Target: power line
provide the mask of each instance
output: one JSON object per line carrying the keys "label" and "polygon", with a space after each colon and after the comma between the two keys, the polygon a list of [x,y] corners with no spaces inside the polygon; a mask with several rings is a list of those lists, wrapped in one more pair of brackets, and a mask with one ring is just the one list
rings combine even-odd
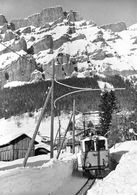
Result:
{"label": "power line", "polygon": [[[91,91],[96,90],[94,91],[98,90],[102,90],[99,88],[83,88],[72,86],[65,84],[62,83],[56,80],[55,81],[55,82],[65,87],[79,90],[86,90]],[[122,90],[126,88],[124,88],[113,88],[116,90]],[[108,87],[107,87],[107,89],[112,89]]]}
{"label": "power line", "polygon": [[[11,48],[7,46],[1,42],[0,43],[0,44],[4,46],[4,47],[8,49],[19,56],[19,57],[24,58],[24,57]],[[27,59],[27,58],[26,57],[26,59]],[[29,60],[29,62],[30,62],[30,61]]]}
{"label": "power line", "polygon": [[65,84],[62,83],[56,80],[54,81],[59,84],[68,88],[70,88],[80,90],[91,90],[91,88],[83,88],[72,86]]}
{"label": "power line", "polygon": [[61,96],[54,101],[54,107],[56,107],[56,102],[61,99],[69,95],[72,95],[76,93],[90,91],[100,91],[100,89],[94,89],[89,88],[85,89],[82,89],[68,93]]}
{"label": "power line", "polygon": [[[54,101],[54,107],[56,107],[56,102],[61,99],[67,96],[72,95],[76,93],[84,92],[93,91],[101,91],[101,89],[100,88],[96,89],[88,88],[82,88],[84,89],[75,90],[77,91],[70,92],[61,96]],[[115,88],[115,90],[125,90],[125,88]],[[71,86],[70,85],[70,87],[71,87]]]}

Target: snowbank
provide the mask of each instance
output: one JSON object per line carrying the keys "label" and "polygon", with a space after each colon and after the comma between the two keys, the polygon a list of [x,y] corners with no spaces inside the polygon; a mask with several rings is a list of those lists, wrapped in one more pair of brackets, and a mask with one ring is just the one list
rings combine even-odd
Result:
{"label": "snowbank", "polygon": [[[18,159],[13,161],[0,161],[0,170],[6,170],[11,169],[17,167],[21,167],[23,166],[23,162],[24,158],[20,158],[22,159]],[[50,160],[50,158],[49,154],[45,155],[41,155],[30,157],[29,157],[27,162],[27,166],[32,166],[34,164],[36,166],[40,165],[39,164],[39,162],[43,163]]]}
{"label": "snowbank", "polygon": [[121,151],[125,151],[129,152],[133,151],[137,151],[137,141],[125,141],[127,142],[118,143],[113,146],[110,150],[110,153],[116,153]]}
{"label": "snowbank", "polygon": [[127,153],[122,156],[119,163],[114,171],[113,171],[106,177],[102,180],[97,180],[94,186],[89,190],[87,195],[132,195],[136,195],[137,193],[137,173],[136,175],[137,169],[137,141],[126,141],[128,142],[121,143],[116,145],[114,149],[113,147],[110,151],[116,154],[120,152],[121,151],[127,151]]}
{"label": "snowbank", "polygon": [[125,141],[127,142],[119,143],[118,143],[110,149],[111,158],[117,162],[118,164],[120,160],[122,155],[128,152],[136,151],[137,149],[137,141]]}
{"label": "snowbank", "polygon": [[30,168],[18,168],[5,171],[0,171],[0,194],[9,195],[18,195],[22,194],[31,195],[39,195],[37,194],[43,195],[47,195],[52,193],[62,186],[64,181],[69,177],[72,175],[73,165],[73,161],[75,158],[75,156],[69,154],[68,157],[66,154],[66,158],[61,160],[52,159],[47,163],[40,167]]}

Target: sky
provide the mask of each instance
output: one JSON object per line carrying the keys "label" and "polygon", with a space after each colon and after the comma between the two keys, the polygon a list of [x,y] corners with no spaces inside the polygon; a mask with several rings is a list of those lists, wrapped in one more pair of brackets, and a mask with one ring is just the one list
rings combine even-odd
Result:
{"label": "sky", "polygon": [[114,23],[122,21],[126,23],[128,27],[129,26],[133,24],[137,23],[137,0],[0,0],[0,14],[3,14],[9,22],[13,19],[26,17],[35,13],[40,13],[42,9],[50,7],[61,6],[62,6],[64,11],[75,10],[73,11],[78,11],[80,15],[81,16],[85,19],[92,20],[99,25]]}

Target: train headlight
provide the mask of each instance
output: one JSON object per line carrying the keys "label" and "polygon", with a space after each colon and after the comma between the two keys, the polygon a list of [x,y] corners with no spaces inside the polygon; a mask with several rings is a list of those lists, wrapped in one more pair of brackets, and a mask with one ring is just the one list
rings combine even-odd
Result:
{"label": "train headlight", "polygon": [[103,159],[103,164],[106,168],[108,166],[108,162]]}
{"label": "train headlight", "polygon": [[86,165],[87,168],[90,168],[91,167],[91,163],[87,162]]}

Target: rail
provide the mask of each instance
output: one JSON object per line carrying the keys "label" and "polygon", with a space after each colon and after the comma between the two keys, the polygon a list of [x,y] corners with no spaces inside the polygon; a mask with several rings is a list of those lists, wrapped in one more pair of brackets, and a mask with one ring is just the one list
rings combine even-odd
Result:
{"label": "rail", "polygon": [[84,185],[78,190],[80,191],[77,191],[75,195],[86,195],[87,191],[94,185],[96,179],[94,179],[88,178]]}

